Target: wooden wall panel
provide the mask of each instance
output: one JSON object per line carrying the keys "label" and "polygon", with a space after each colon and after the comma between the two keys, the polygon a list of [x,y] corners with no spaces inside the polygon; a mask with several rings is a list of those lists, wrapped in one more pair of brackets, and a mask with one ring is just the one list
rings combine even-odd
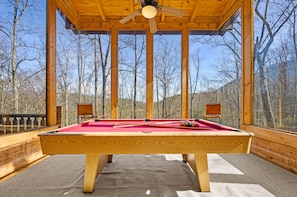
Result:
{"label": "wooden wall panel", "polygon": [[37,160],[44,156],[41,148],[40,141],[38,135],[39,133],[57,129],[58,126],[54,126],[52,127],[48,127],[43,129],[39,129],[34,131],[20,133],[16,134],[6,135],[0,136],[0,178],[1,178],[20,169]]}
{"label": "wooden wall panel", "polygon": [[44,156],[42,152],[39,138],[35,138],[35,139],[30,140],[13,145],[3,149],[0,149],[0,178],[1,178],[17,170],[18,170]]}
{"label": "wooden wall panel", "polygon": [[247,125],[243,125],[242,129],[251,132],[255,134],[252,141],[251,149],[251,153],[252,153],[266,160],[271,162],[292,172],[297,174],[297,135],[280,131],[253,126]]}
{"label": "wooden wall panel", "polygon": [[[279,144],[269,142],[269,141],[259,138],[254,138],[253,141],[251,148],[251,153],[252,153],[262,158],[275,164],[292,172],[296,174],[297,174],[297,163],[296,154],[293,159],[290,157],[290,153],[288,154],[284,151],[275,151],[272,146],[279,146]],[[269,144],[269,146],[268,147],[265,145]],[[294,150],[296,153],[297,149]]]}

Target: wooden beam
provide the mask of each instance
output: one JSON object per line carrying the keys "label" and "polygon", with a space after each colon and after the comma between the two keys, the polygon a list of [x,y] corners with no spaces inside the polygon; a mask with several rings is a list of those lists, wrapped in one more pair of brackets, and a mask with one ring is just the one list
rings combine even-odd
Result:
{"label": "wooden beam", "polygon": [[[134,0],[130,0],[130,11],[132,14],[135,10],[134,4]],[[135,18],[132,18],[132,21],[135,22]]]}
{"label": "wooden beam", "polygon": [[189,70],[188,72],[189,66],[189,33],[188,29],[184,28],[182,30],[182,50],[181,54],[182,58],[181,67],[181,117],[184,118],[188,118],[189,111],[188,108],[188,93],[189,95],[188,88],[188,76]]}
{"label": "wooden beam", "polygon": [[198,9],[199,3],[199,1],[196,1],[196,5],[191,15],[190,22],[193,22],[196,16],[196,13]]}
{"label": "wooden beam", "polygon": [[242,97],[241,95],[242,101],[241,120],[241,124],[249,125],[253,123],[253,107],[254,85],[254,63],[253,59],[254,55],[254,29],[253,25],[254,23],[253,18],[254,20],[253,9],[254,11],[253,4],[254,0],[244,0],[242,3],[241,19],[242,23]]}
{"label": "wooden beam", "polygon": [[241,1],[233,0],[233,1],[224,11],[219,20],[218,30],[219,29],[221,29],[228,20],[239,10],[242,5],[242,2]]}
{"label": "wooden beam", "polygon": [[95,0],[95,2],[99,11],[101,17],[104,22],[106,21],[106,18],[102,8],[101,4],[99,0]]}
{"label": "wooden beam", "polygon": [[148,29],[146,32],[146,75],[146,118],[151,119],[152,119],[154,114],[153,107],[153,101],[154,97],[153,86],[154,86],[153,81],[153,46],[154,42],[153,35]]}
{"label": "wooden beam", "polygon": [[111,118],[113,119],[117,119],[118,117],[118,29],[114,28],[111,31],[111,108]]}
{"label": "wooden beam", "polygon": [[[140,16],[135,17],[135,21],[129,21],[124,24],[120,24],[119,21],[122,18],[111,18],[104,22],[100,17],[80,16],[80,23],[81,31],[94,31],[98,30],[105,31],[110,31],[110,29],[115,28],[122,30],[144,30],[150,27],[147,19],[145,19],[142,15],[138,15]],[[213,30],[214,31],[218,30],[218,28],[221,22],[219,17],[206,17],[208,16],[200,17],[195,17],[194,21],[190,22],[190,17],[184,17],[181,19],[168,15],[166,17],[166,21],[162,22],[159,17],[156,17],[157,27],[158,25],[158,30],[169,31],[180,31],[184,27],[190,30],[202,30],[209,31]]]}
{"label": "wooden beam", "polygon": [[46,116],[47,126],[51,126],[56,125],[56,0],[47,0],[47,16],[46,37]]}
{"label": "wooden beam", "polygon": [[[160,21],[163,22],[165,21],[165,14],[163,13],[162,12]],[[158,5],[165,5],[165,0],[162,0],[161,4]]]}

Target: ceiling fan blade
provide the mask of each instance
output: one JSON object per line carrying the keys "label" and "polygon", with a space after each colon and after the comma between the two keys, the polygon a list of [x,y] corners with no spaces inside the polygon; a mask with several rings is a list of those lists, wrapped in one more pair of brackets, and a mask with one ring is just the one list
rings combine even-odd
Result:
{"label": "ceiling fan blade", "polygon": [[123,18],[119,21],[122,25],[123,24],[135,17],[141,12],[141,9],[135,11],[134,12],[127,16]]}
{"label": "ceiling fan blade", "polygon": [[158,11],[162,12],[163,13],[167,14],[181,18],[184,16],[184,12],[185,11],[174,8],[166,6],[161,5],[159,6],[158,7]]}
{"label": "ceiling fan blade", "polygon": [[150,28],[150,32],[152,33],[156,33],[157,31],[157,26],[155,17],[153,18],[148,19]]}

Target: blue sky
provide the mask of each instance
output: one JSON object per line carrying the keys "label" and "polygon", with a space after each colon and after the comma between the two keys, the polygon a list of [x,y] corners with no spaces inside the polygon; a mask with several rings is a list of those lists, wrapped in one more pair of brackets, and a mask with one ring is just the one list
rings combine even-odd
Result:
{"label": "blue sky", "polygon": [[[40,45],[42,48],[45,42],[46,8],[46,0],[35,0],[33,1],[38,2],[38,6],[35,7],[39,10],[33,12],[35,13],[30,12],[23,16],[23,22],[24,26],[30,27],[34,33],[27,33],[21,34],[21,39],[27,42],[31,45]],[[215,75],[215,70],[213,69],[217,62],[218,54],[218,50],[208,45],[199,43],[195,43],[191,42],[190,49],[190,69],[191,71],[192,54],[199,49],[199,55],[201,59],[200,74],[200,78],[205,77],[209,78]],[[7,1],[1,0],[0,5],[0,11],[1,9],[0,17],[5,19],[5,15],[4,17],[3,14],[8,12],[12,13],[12,8],[7,6]],[[166,39],[174,41],[180,43],[181,35],[171,36],[165,36],[167,35],[158,36],[156,33],[155,38],[156,40],[161,39]],[[31,63],[28,65],[32,68],[39,65],[35,65]],[[58,25],[57,32],[62,30],[58,28],[65,28]],[[59,14],[56,19],[61,20]],[[34,53],[39,53],[35,51]],[[157,43],[154,44],[157,45]]]}

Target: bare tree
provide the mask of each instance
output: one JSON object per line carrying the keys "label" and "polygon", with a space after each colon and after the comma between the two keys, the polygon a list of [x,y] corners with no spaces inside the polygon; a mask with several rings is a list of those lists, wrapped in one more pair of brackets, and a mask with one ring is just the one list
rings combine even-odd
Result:
{"label": "bare tree", "polygon": [[[9,51],[6,61],[8,75],[6,76],[11,83],[8,84],[10,90],[11,88],[13,94],[9,95],[10,99],[7,103],[11,103],[11,109],[6,109],[7,112],[11,113],[19,113],[20,110],[24,109],[22,104],[20,107],[21,96],[26,94],[21,93],[27,90],[23,89],[22,85],[27,83],[22,80],[30,80],[30,77],[25,76],[25,74],[32,75],[31,71],[25,67],[30,63],[30,65],[38,65],[38,59],[43,56],[36,56],[35,53],[38,54],[39,50],[43,50],[44,47],[36,44],[37,38],[41,31],[37,33],[34,24],[32,24],[32,17],[35,16],[39,17],[40,15],[38,3],[33,0],[6,0],[2,2],[6,9],[0,11],[0,35],[4,35],[6,42],[1,42],[7,44],[7,50],[3,51]],[[34,71],[32,68],[32,72],[41,72],[39,71]]]}
{"label": "bare tree", "polygon": [[110,35],[107,36],[107,40],[105,43],[106,48],[104,51],[101,35],[98,35],[98,41],[100,57],[100,64],[102,75],[102,101],[101,112],[103,117],[106,115],[105,104],[106,106],[105,102],[107,94],[107,81],[108,77],[110,74],[110,67],[108,67],[108,63],[110,51],[111,39]]}
{"label": "bare tree", "polygon": [[296,5],[294,1],[281,1],[277,0],[273,1],[268,0],[264,2],[259,0],[257,0],[255,4],[255,13],[259,21],[256,22],[261,23],[259,29],[260,29],[259,34],[256,38],[255,49],[255,56],[257,64],[259,69],[260,79],[259,83],[263,109],[266,120],[266,125],[270,127],[275,127],[275,119],[273,114],[271,101],[267,78],[266,67],[266,60],[267,54],[274,40],[274,37],[279,33],[296,9]]}
{"label": "bare tree", "polygon": [[18,47],[18,40],[19,42],[18,35],[18,30],[20,22],[26,10],[30,5],[28,0],[15,0],[13,1],[8,1],[9,5],[13,8],[13,18],[11,22],[12,26],[11,27],[11,31],[2,29],[1,30],[9,39],[11,42],[11,57],[10,59],[12,80],[13,100],[14,104],[13,105],[13,112],[16,113],[18,112],[19,98],[19,94],[17,84],[17,69],[24,59],[20,59],[20,60],[17,59]]}
{"label": "bare tree", "polygon": [[294,12],[292,15],[292,16],[289,21],[290,29],[291,44],[291,54],[294,54],[291,56],[292,60],[292,64],[295,65],[293,68],[292,72],[293,76],[292,78],[296,80],[294,81],[292,81],[292,88],[290,89],[294,96],[289,100],[291,101],[295,101],[293,105],[290,106],[291,111],[292,110],[290,114],[293,114],[291,120],[291,125],[297,125],[297,79],[296,81],[297,77],[297,12],[295,9]]}
{"label": "bare tree", "polygon": [[[126,50],[125,57],[122,56],[122,60],[121,64],[124,67],[120,69],[121,75],[125,76],[130,75],[131,82],[132,86],[130,90],[131,90],[131,95],[128,97],[131,98],[132,103],[131,104],[131,118],[137,118],[137,100],[138,100],[141,93],[139,90],[142,89],[141,86],[141,81],[143,81],[145,77],[142,66],[144,61],[143,61],[145,49],[145,38],[143,35],[139,36],[135,34],[136,35],[121,37],[121,43],[126,46],[121,48]],[[128,77],[124,79],[128,80]],[[126,55],[129,54],[128,56]]]}
{"label": "bare tree", "polygon": [[60,99],[63,105],[63,116],[62,116],[64,125],[68,125],[72,123],[75,118],[76,117],[70,117],[69,114],[72,114],[69,109],[70,101],[69,103],[70,92],[70,88],[72,83],[71,76],[74,73],[70,72],[74,69],[72,69],[74,62],[72,62],[74,53],[69,53],[69,47],[70,49],[72,44],[71,40],[65,39],[65,37],[70,38],[71,38],[71,32],[65,32],[67,36],[60,35],[58,40],[57,51],[58,49],[57,58],[57,88],[59,95],[61,95]]}
{"label": "bare tree", "polygon": [[9,92],[8,90],[11,82],[10,82],[9,78],[8,78],[10,74],[9,71],[9,59],[10,53],[7,49],[6,44],[7,41],[4,39],[2,40],[1,41],[2,45],[0,45],[1,49],[0,47],[0,112],[5,113],[6,113],[8,103],[7,103],[9,96]]}
{"label": "bare tree", "polygon": [[77,64],[78,80],[78,102],[81,103],[82,101],[81,95],[82,93],[83,75],[84,75],[83,63],[81,62],[83,62],[82,45],[82,36],[79,32],[77,42]]}
{"label": "bare tree", "polygon": [[[200,59],[199,50],[196,50],[192,56],[192,60],[194,68],[189,71],[190,90],[190,115],[192,119],[194,115],[193,104],[194,98],[197,92],[198,84],[199,77],[200,65],[201,60]],[[198,109],[199,109],[199,106],[195,107]]]}
{"label": "bare tree", "polygon": [[157,54],[155,61],[155,71],[156,84],[159,98],[161,102],[161,118],[169,118],[176,117],[180,110],[180,97],[177,97],[178,92],[180,89],[180,78],[181,77],[177,76],[178,68],[180,68],[180,62],[177,57],[179,57],[177,47],[174,46],[174,43],[171,43],[167,40],[161,40],[162,44],[160,44],[160,48],[158,49]]}

